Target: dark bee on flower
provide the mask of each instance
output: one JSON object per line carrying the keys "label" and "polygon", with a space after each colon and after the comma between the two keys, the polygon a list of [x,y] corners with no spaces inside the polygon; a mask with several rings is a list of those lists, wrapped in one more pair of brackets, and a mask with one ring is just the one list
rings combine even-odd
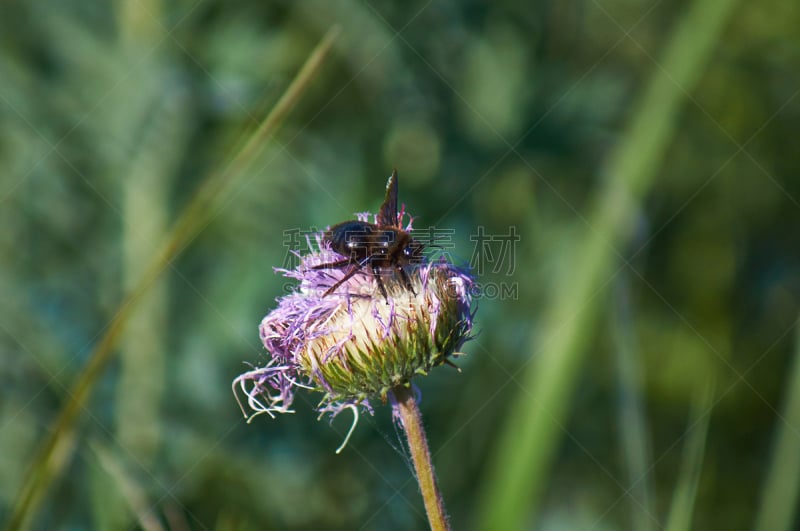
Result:
{"label": "dark bee on flower", "polygon": [[387,183],[385,198],[374,223],[358,220],[344,221],[333,226],[323,234],[323,239],[333,251],[345,257],[338,261],[313,266],[312,269],[333,269],[348,268],[346,273],[322,295],[328,296],[354,275],[365,268],[373,276],[384,299],[389,300],[382,276],[397,275],[405,288],[414,293],[413,288],[405,268],[422,263],[424,246],[403,229],[398,211],[398,176],[396,168],[392,173]]}

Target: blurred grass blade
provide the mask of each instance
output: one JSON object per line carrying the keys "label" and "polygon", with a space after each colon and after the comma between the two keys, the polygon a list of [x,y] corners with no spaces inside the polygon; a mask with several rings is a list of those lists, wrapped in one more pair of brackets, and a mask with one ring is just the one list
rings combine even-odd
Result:
{"label": "blurred grass blade", "polygon": [[762,493],[761,503],[754,530],[759,531],[787,531],[798,528],[792,525],[796,517],[798,494],[800,487],[800,330],[796,329],[796,351],[791,374],[782,418],[777,421],[778,428],[771,464]]}
{"label": "blurred grass blade", "polygon": [[644,402],[642,394],[642,370],[632,324],[633,318],[627,276],[617,284],[615,291],[615,309],[611,322],[618,383],[618,429],[620,445],[620,458],[624,465],[628,482],[631,486],[628,497],[630,504],[632,529],[639,531],[649,531],[654,528],[655,523],[651,515],[655,514],[652,481],[649,472],[650,448]]}
{"label": "blurred grass blade", "polygon": [[[146,531],[163,531],[164,527],[153,512],[154,505],[149,501],[144,489],[135,480],[123,464],[113,453],[98,442],[90,442],[90,446],[101,468],[110,479],[125,501],[140,527]],[[120,515],[115,515],[118,519]]]}
{"label": "blurred grass blade", "polygon": [[654,69],[641,98],[636,105],[624,135],[602,173],[606,180],[588,221],[589,227],[579,239],[568,269],[560,277],[564,283],[552,289],[554,299],[541,329],[542,344],[532,344],[531,353],[543,352],[520,379],[528,392],[519,394],[509,405],[509,412],[488,467],[478,518],[478,529],[520,529],[535,510],[569,407],[569,403],[582,367],[599,308],[598,292],[606,285],[617,261],[615,250],[626,237],[630,227],[634,225],[640,202],[649,189],[675,130],[675,119],[688,91],[693,88],[705,70],[724,25],[737,0],[695,0],[672,32],[658,66]]}
{"label": "blurred grass blade", "polygon": [[[134,289],[152,259],[152,242],[161,242],[168,233],[170,220],[169,201],[170,192],[193,131],[193,114],[180,92],[184,89],[179,83],[170,83],[173,74],[162,59],[142,65],[137,76],[126,83],[126,91],[120,95],[136,105],[120,101],[116,115],[124,112],[126,119],[119,122],[142,124],[128,129],[137,132],[129,141],[134,155],[120,160],[110,174],[120,176],[123,220],[122,244],[122,280],[125,293]],[[150,469],[161,449],[164,425],[159,416],[167,383],[168,351],[167,345],[170,301],[167,278],[161,277],[143,296],[129,320],[119,346],[119,370],[114,403],[116,426],[115,442],[133,456],[139,467]],[[119,28],[125,56],[138,56],[141,51],[157,45],[162,37],[163,6],[161,0],[122,0],[119,11]],[[98,496],[93,505],[98,516],[95,520],[100,528],[118,528],[113,515],[121,514],[123,525],[130,525],[126,507],[131,505],[131,496],[121,488],[104,488],[113,470],[107,466],[107,473],[98,472],[92,479],[99,484],[91,490]],[[138,99],[127,95],[131,92],[139,93]],[[113,478],[120,486],[125,478]],[[105,514],[109,522],[101,520]]]}
{"label": "blurred grass blade", "polygon": [[702,469],[702,463],[710,420],[714,394],[714,384],[710,382],[705,385],[702,396],[695,401],[691,418],[688,429],[688,437],[684,446],[682,462],[678,480],[675,488],[666,526],[666,531],[688,531],[691,527],[692,517],[699,480]]}
{"label": "blurred grass blade", "polygon": [[306,90],[326,59],[339,32],[338,27],[333,27],[321,40],[270,113],[226,168],[208,178],[201,186],[177,219],[162,248],[152,260],[136,287],[126,296],[91,355],[87,364],[79,376],[50,433],[32,460],[31,468],[12,508],[8,528],[14,530],[24,527],[42,499],[48,487],[63,471],[72,453],[70,443],[73,439],[76,421],[98,379],[102,374],[116,347],[134,309],[144,296],[176,257],[211,221],[225,194],[255,159],[268,140],[274,133]]}

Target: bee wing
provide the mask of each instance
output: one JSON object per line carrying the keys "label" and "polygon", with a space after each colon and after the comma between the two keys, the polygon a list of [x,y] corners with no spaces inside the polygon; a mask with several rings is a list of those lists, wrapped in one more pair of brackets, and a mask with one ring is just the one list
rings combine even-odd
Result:
{"label": "bee wing", "polygon": [[388,226],[399,227],[398,216],[398,174],[396,169],[394,169],[387,183],[385,199],[380,208],[377,219],[378,224]]}

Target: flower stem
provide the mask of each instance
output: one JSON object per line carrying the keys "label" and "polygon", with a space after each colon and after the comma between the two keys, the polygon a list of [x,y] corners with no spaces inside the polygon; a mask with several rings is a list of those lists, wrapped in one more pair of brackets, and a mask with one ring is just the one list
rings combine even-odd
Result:
{"label": "flower stem", "polygon": [[442,498],[434,472],[429,449],[420,412],[412,390],[401,385],[394,388],[393,392],[397,402],[397,409],[408,443],[431,529],[435,531],[445,531],[450,529]]}

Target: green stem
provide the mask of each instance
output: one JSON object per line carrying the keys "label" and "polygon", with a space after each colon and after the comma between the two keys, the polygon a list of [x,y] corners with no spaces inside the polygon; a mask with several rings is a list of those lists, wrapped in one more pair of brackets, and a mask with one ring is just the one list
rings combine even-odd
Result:
{"label": "green stem", "polygon": [[403,386],[397,386],[393,390],[402,425],[407,437],[408,443],[431,529],[435,531],[444,531],[450,529],[441,494],[438,487],[420,411],[417,404],[412,390]]}

